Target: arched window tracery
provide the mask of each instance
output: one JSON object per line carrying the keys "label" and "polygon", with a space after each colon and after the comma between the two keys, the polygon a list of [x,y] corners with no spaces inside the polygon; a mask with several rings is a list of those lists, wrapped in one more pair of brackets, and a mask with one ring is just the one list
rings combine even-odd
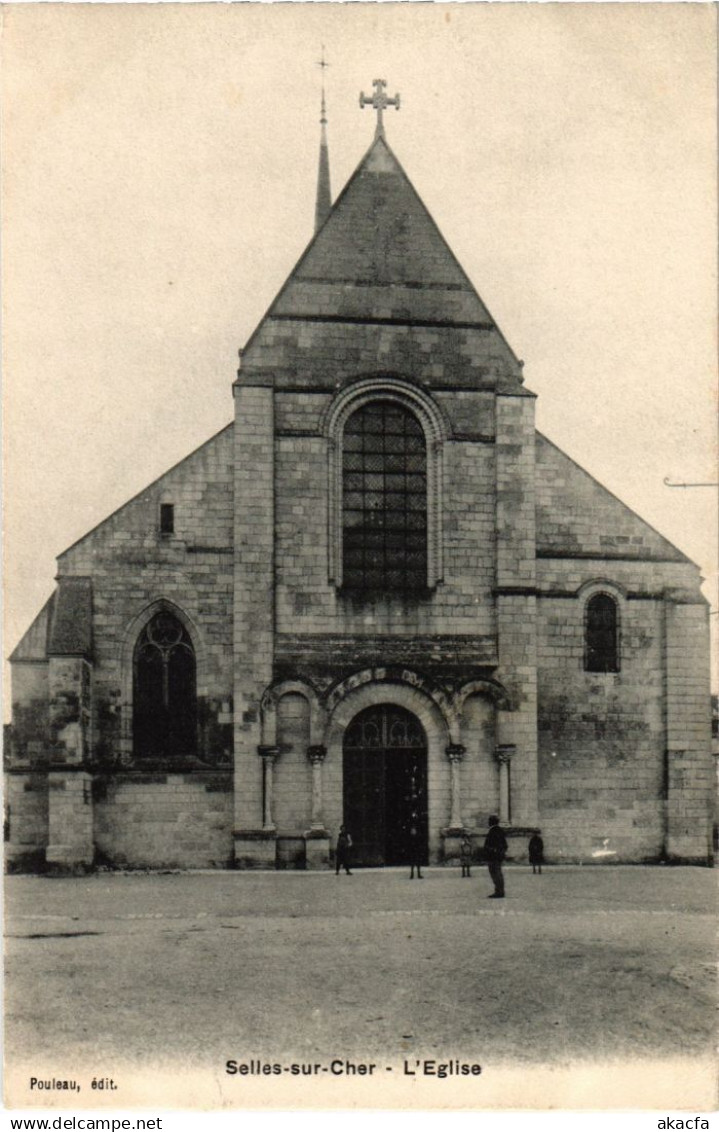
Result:
{"label": "arched window tracery", "polygon": [[136,758],[159,759],[190,757],[197,754],[197,702],[195,653],[189,634],[179,619],[167,610],[162,610],[153,616],[142,631],[135,646],[133,669],[133,750]]}

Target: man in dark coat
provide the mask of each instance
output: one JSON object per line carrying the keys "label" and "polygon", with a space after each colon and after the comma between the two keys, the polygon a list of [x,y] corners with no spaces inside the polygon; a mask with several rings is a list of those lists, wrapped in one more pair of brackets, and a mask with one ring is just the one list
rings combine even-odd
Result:
{"label": "man in dark coat", "polygon": [[507,849],[507,840],[499,824],[499,818],[495,815],[491,815],[488,822],[489,829],[484,844],[484,850],[490,875],[494,885],[495,891],[488,898],[505,898],[502,864],[505,858]]}
{"label": "man in dark coat", "polygon": [[421,869],[422,854],[421,853],[421,843],[419,824],[419,817],[417,813],[412,812],[409,830],[409,849],[410,879],[414,879],[415,867],[418,879],[423,879]]}

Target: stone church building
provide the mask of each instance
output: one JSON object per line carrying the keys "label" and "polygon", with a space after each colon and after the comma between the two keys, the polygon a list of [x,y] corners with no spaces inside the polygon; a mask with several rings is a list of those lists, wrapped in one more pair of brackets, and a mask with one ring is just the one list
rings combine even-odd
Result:
{"label": "stone church building", "polygon": [[6,744],[6,854],[12,869],[80,869],[97,864],[137,867],[328,867],[341,823],[350,829],[357,866],[406,864],[413,843],[430,864],[455,860],[463,830],[480,846],[490,814],[499,814],[514,859],[523,859],[530,830],[541,828],[549,861],[709,861],[712,801],[707,608],[697,566],[534,428],[535,396],[523,383],[522,366],[429,214],[387,142],[383,128],[384,84],[375,83],[375,139],[333,205],[323,122],[315,235],[241,353],[232,423],[58,556],[56,590],[13,652],[13,721]]}

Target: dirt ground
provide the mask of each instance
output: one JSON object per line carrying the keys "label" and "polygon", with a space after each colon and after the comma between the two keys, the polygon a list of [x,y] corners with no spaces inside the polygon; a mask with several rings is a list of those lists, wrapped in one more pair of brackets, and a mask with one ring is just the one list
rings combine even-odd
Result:
{"label": "dirt ground", "polygon": [[81,1060],[186,1058],[200,1064],[276,1056],[369,1058],[401,1054],[457,1056],[502,1062],[560,1064],[574,1058],[707,1056],[713,1047],[716,992],[714,973],[714,874],[702,868],[548,867],[540,878],[517,866],[507,869],[507,900],[486,901],[490,886],[481,867],[462,880],[458,870],[428,869],[422,881],[410,881],[403,870],[358,871],[351,877],[322,873],[100,874],[78,880],[12,876],[6,879],[6,1060],[44,1063],[53,1051]]}

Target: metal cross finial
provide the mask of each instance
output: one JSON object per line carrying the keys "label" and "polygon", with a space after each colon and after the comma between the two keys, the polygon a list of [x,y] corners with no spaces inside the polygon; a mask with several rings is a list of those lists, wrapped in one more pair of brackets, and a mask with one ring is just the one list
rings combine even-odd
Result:
{"label": "metal cross finial", "polygon": [[386,95],[385,90],[387,84],[385,80],[377,79],[372,81],[375,89],[373,96],[365,96],[363,91],[360,93],[359,104],[361,109],[367,105],[372,106],[377,112],[377,117],[376,136],[384,136],[383,111],[389,106],[394,106],[398,111],[400,107],[400,95],[396,94],[394,98],[390,98]]}
{"label": "metal cross finial", "polygon": [[316,64],[321,68],[322,82],[321,121],[322,124],[326,124],[325,86],[325,71],[330,65],[325,59],[324,53],[325,47],[323,43],[321,46],[321,58]]}

